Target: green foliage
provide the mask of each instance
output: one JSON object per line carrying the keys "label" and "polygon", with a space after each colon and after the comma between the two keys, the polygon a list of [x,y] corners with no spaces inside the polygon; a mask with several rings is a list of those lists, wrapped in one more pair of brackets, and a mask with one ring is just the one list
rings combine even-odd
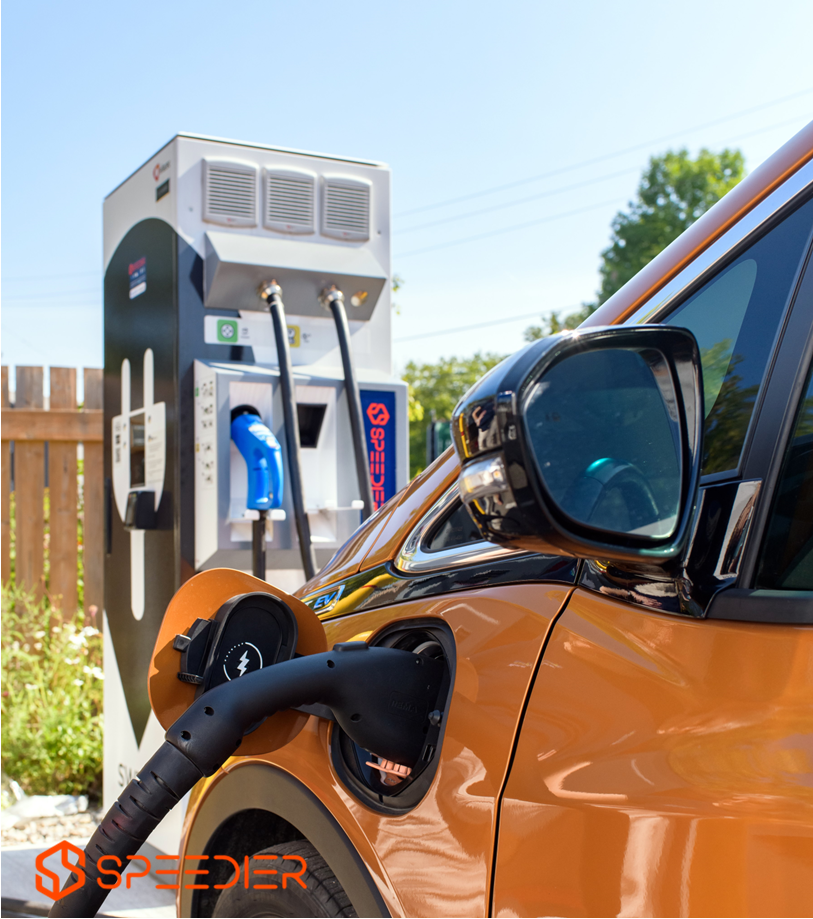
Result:
{"label": "green foliage", "polygon": [[410,425],[420,422],[424,420],[424,406],[417,400],[413,386],[409,383],[408,388],[408,420]]}
{"label": "green foliage", "polygon": [[[705,404],[706,421],[703,445],[704,449],[702,471],[708,473],[721,472],[735,467],[741,454],[743,438],[753,411],[754,402],[759,388],[758,383],[744,388],[742,377],[734,371],[743,358],[735,353],[732,357],[717,393],[705,393],[706,398],[716,397],[713,405]],[[701,353],[701,360],[708,355],[713,358],[715,349],[711,348]],[[703,364],[704,374],[706,364],[704,359]]]}
{"label": "green foliage", "polygon": [[597,304],[583,304],[581,309],[561,317],[559,313],[555,311],[550,314],[541,326],[529,326],[523,333],[524,341],[531,342],[552,335],[564,330],[577,328],[597,308]]}
{"label": "green foliage", "polygon": [[741,151],[725,149],[717,155],[704,148],[695,159],[691,159],[686,149],[651,158],[638,187],[636,200],[631,202],[629,213],[619,212],[613,221],[610,246],[602,252],[601,282],[598,305],[604,302],[741,180],[744,175],[744,159]]}
{"label": "green foliage", "polygon": [[4,587],[2,591],[2,768],[30,794],[87,794],[98,797],[101,789],[103,680],[101,635],[92,625],[85,625],[81,611],[68,621],[45,600],[39,604],[21,590]]}
{"label": "green foliage", "polygon": [[720,394],[730,366],[734,366],[742,360],[738,358],[732,363],[733,341],[728,338],[720,341],[708,348],[701,349],[700,353],[703,377],[705,416],[708,417]]}
{"label": "green foliage", "polygon": [[669,151],[661,156],[651,158],[640,180],[635,200],[630,202],[628,212],[619,212],[613,220],[610,246],[602,252],[600,269],[601,285],[596,303],[584,303],[581,309],[564,317],[554,312],[542,325],[529,327],[524,334],[525,341],[532,341],[564,329],[575,328],[738,183],[745,175],[743,154],[739,150],[725,149],[717,154],[703,148],[693,160],[687,150]]}
{"label": "green foliage", "polygon": [[406,366],[404,378],[409,385],[410,437],[410,475],[414,476],[426,466],[427,426],[430,420],[450,420],[454,407],[467,390],[489,370],[504,359],[504,355],[479,352],[470,358],[443,358],[435,364],[410,361]]}
{"label": "green foliage", "polygon": [[[403,278],[398,274],[394,274],[391,279],[391,289],[394,296],[398,294],[405,282]],[[400,305],[396,303],[394,299],[393,299],[391,304],[392,308],[397,315],[400,315],[401,311]]]}

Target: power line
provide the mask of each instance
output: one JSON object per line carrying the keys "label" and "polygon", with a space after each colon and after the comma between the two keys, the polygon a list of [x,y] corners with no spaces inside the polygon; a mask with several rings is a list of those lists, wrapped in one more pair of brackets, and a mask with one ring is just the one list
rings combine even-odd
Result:
{"label": "power line", "polygon": [[4,336],[10,335],[26,346],[43,357],[48,357],[45,353],[35,345],[19,335],[19,334],[12,330],[4,329]]}
{"label": "power line", "polygon": [[770,102],[759,105],[710,122],[676,132],[620,150],[519,180],[420,207],[394,215],[395,218],[408,216],[506,190],[588,166],[682,136],[722,124],[767,108],[773,107],[796,98],[813,93],[812,87]]}
{"label": "power line", "polygon": [[726,143],[732,143],[759,134],[792,124],[798,124],[799,120],[799,116],[753,130],[742,134],[738,134]]}
{"label": "power line", "polygon": [[569,186],[565,186],[485,208],[445,218],[435,221],[396,231],[394,235],[402,234],[432,227],[462,219],[481,215],[513,206],[524,204],[528,202],[574,190],[604,181],[640,171],[639,166],[579,182]]}
{"label": "power line", "polygon": [[4,282],[39,280],[47,280],[93,276],[97,277],[100,276],[100,270],[90,272],[72,273],[63,273],[51,275],[11,276],[13,277],[2,276],[2,281]]}
{"label": "power line", "polygon": [[[413,336],[409,336],[392,340],[396,343],[434,337],[458,332],[478,329],[499,324],[504,324],[515,321],[526,320],[532,318],[541,317],[543,311],[538,309],[531,313],[497,319],[473,325],[469,324],[462,326],[422,334]],[[563,307],[558,311],[577,309],[582,304],[576,304],[567,307]]]}
{"label": "power line", "polygon": [[524,229],[576,215],[618,203],[618,198],[616,197],[611,200],[592,204],[586,207],[546,217],[480,234],[404,253],[394,257],[401,259],[412,256],[442,249],[499,235],[517,230]]}
{"label": "power line", "polygon": [[[569,191],[576,190],[586,186],[640,171],[640,167],[634,167],[587,180],[568,186],[561,187],[537,194],[476,210],[396,231],[392,235],[396,235],[429,228],[469,217],[473,217]],[[757,129],[753,131],[738,135],[731,142],[791,124],[798,123],[798,117]]]}
{"label": "power line", "polygon": [[7,296],[3,298],[4,303],[8,305],[20,301],[48,301],[50,305],[58,306],[65,302],[65,298],[79,296],[84,297],[94,294],[101,294],[101,287],[95,287],[82,290],[54,291],[51,295],[40,292],[36,294]]}
{"label": "power line", "polygon": [[[671,138],[717,125],[788,101],[813,92],[813,87],[708,123],[619,151],[542,174],[401,213],[394,217],[402,217],[487,195],[557,175],[628,153]],[[480,215],[568,191],[637,171],[636,167],[546,192],[408,228],[395,232],[405,233],[428,228],[457,220]],[[499,229],[475,236],[404,253],[398,257],[403,258],[501,234],[570,216],[594,208],[604,207],[606,203],[591,206],[580,211],[573,211]],[[86,296],[91,293],[100,293],[100,286],[91,289],[55,292],[51,296],[39,294],[3,297],[5,305],[12,305],[18,301],[50,301],[53,297],[54,305],[70,296]],[[2,277],[3,283],[89,277],[101,278],[101,272],[88,272],[8,277]],[[739,135],[726,143],[799,122],[797,117]]]}
{"label": "power line", "polygon": [[[614,203],[618,199],[613,199],[612,201],[594,205],[578,210],[550,216],[526,223],[518,224],[488,232],[475,236],[443,243],[418,250],[414,250],[394,257],[403,258],[418,254],[422,254],[441,249],[494,236],[571,216]],[[797,123],[799,118],[797,118],[767,126],[734,138],[736,140],[773,130],[791,123]]]}

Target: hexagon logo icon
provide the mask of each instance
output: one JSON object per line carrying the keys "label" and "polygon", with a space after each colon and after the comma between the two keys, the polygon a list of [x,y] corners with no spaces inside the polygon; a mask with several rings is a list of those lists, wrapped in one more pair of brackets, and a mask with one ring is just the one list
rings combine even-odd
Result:
{"label": "hexagon logo icon", "polygon": [[[35,879],[36,888],[40,893],[53,900],[59,900],[83,886],[85,882],[85,874],[83,870],[85,863],[85,852],[81,849],[67,841],[63,840],[37,855],[35,861],[37,873]],[[45,860],[59,851],[62,866],[75,874],[78,879],[73,883],[60,891],[60,877],[45,866]],[[69,852],[76,855],[78,861],[74,864],[68,861]],[[48,879],[52,886],[52,890],[45,887],[44,878]]]}
{"label": "hexagon logo icon", "polygon": [[372,425],[377,426],[385,426],[389,420],[390,416],[386,406],[382,403],[370,403],[367,409],[367,415]]}

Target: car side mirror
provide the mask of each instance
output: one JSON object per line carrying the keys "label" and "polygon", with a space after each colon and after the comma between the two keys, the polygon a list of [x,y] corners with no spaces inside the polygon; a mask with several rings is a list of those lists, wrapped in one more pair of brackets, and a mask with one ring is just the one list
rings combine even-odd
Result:
{"label": "car side mirror", "polygon": [[455,410],[451,429],[462,468],[459,478],[460,495],[486,539],[531,551],[638,562],[660,562],[675,557],[685,545],[698,487],[703,417],[702,373],[697,343],[689,331],[663,325],[590,329],[557,335],[536,342],[495,368],[465,395]]}

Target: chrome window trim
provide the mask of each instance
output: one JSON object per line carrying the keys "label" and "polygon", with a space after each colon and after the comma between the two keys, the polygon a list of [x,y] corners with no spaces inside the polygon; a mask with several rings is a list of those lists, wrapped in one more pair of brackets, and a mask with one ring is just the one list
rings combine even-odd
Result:
{"label": "chrome window trim", "polygon": [[744,216],[718,239],[701,253],[670,281],[629,317],[623,324],[659,323],[678,305],[676,301],[692,286],[701,286],[707,276],[715,272],[723,261],[731,254],[732,250],[760,230],[763,224],[789,203],[808,192],[813,184],[813,159],[786,180],[766,198]]}
{"label": "chrome window trim", "polygon": [[411,532],[395,560],[394,567],[404,573],[423,573],[481,563],[510,556],[516,557],[531,554],[525,551],[504,548],[484,540],[433,552],[427,551],[424,547],[425,541],[435,526],[459,498],[458,485],[456,481],[432,506]]}

